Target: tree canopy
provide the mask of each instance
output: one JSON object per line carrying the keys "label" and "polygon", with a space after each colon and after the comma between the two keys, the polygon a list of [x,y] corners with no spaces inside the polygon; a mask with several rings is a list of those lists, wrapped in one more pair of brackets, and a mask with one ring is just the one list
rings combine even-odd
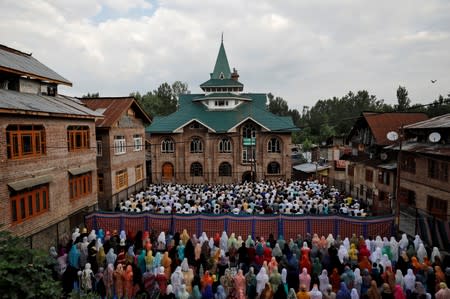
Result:
{"label": "tree canopy", "polygon": [[23,238],[17,237],[6,231],[0,231],[0,290],[2,290],[0,297],[5,298],[60,298],[62,291],[60,283],[54,280],[50,269],[53,265],[52,261],[49,259],[48,254],[40,250],[30,249]]}
{"label": "tree canopy", "polygon": [[408,92],[405,87],[400,86],[397,90],[397,96],[398,104],[393,106],[385,103],[374,95],[370,95],[368,91],[362,90],[355,93],[350,90],[345,96],[319,100],[313,107],[304,106],[301,114],[295,109],[290,110],[287,103],[282,97],[277,97],[270,93],[268,95],[269,102],[266,108],[273,113],[279,115],[284,116],[288,115],[292,117],[295,126],[299,127],[301,131],[293,133],[293,143],[319,144],[325,141],[328,137],[335,136],[342,136],[348,134],[355,121],[364,111],[381,112],[421,112],[425,113],[430,117],[441,115],[446,113],[450,113],[450,95],[445,98],[441,96],[431,104],[427,105],[415,105],[411,106],[411,101],[408,96]]}
{"label": "tree canopy", "polygon": [[146,113],[152,117],[157,116],[163,116],[168,115],[176,111],[179,97],[182,94],[189,94],[188,84],[180,81],[176,81],[171,85],[166,82],[162,83],[158,88],[152,91],[142,94],[137,91],[129,95],[135,97],[138,102],[142,107]]}

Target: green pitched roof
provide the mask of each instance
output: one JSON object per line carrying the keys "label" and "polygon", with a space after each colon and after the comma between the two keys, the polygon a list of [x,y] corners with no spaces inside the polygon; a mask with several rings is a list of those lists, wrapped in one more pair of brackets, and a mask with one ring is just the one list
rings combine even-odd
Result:
{"label": "green pitched roof", "polygon": [[211,79],[201,84],[200,87],[243,87],[243,84],[237,81],[230,79]]}
{"label": "green pitched roof", "polygon": [[216,61],[213,73],[211,75],[211,79],[221,79],[219,74],[223,73],[224,77],[224,79],[231,79],[231,73],[228,61],[224,47],[223,42],[224,41],[222,41]]}
{"label": "green pitched roof", "polygon": [[[195,94],[181,95],[179,101],[179,109],[170,115],[163,117],[155,117],[152,124],[145,129],[150,133],[171,133],[194,120],[198,121],[216,132],[221,133],[228,131],[243,121],[250,118],[262,126],[271,131],[282,132],[290,132],[299,130],[294,125],[290,117],[281,117],[273,114],[266,109],[266,94],[248,93],[250,94],[240,94],[240,96],[251,99],[251,101],[242,102],[239,106],[232,110],[210,110],[197,99],[208,96],[200,94]],[[194,99],[198,101],[193,102]]]}
{"label": "green pitched roof", "polygon": [[[219,51],[214,68],[213,73],[210,74],[210,79],[200,85],[201,88],[208,87],[243,87],[243,84],[235,80],[231,79],[231,72],[224,46],[222,40]],[[221,78],[221,74],[224,76]]]}

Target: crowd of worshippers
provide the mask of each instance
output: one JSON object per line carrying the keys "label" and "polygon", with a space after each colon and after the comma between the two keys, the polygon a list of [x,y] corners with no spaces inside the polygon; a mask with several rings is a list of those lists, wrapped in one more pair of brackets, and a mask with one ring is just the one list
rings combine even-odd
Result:
{"label": "crowd of worshippers", "polygon": [[76,229],[67,245],[57,251],[53,246],[49,253],[55,260],[54,276],[61,280],[65,294],[74,292],[98,294],[100,298],[152,298],[201,299],[250,298],[347,299],[367,298],[372,299],[450,298],[450,291],[447,287],[450,279],[450,268],[448,256],[443,257],[437,247],[431,249],[422,242],[418,235],[413,239],[403,234],[401,239],[381,237],[367,238],[354,236],[342,239],[338,236],[299,235],[294,239],[286,240],[280,235],[276,240],[271,233],[267,239],[260,237],[254,239],[250,236],[245,238],[224,232],[208,237],[205,232],[199,237],[184,230],[180,233],[171,234],[139,231],[135,234],[115,231],[90,231]]}
{"label": "crowd of worshippers", "polygon": [[340,214],[363,217],[367,215],[367,206],[364,201],[352,198],[341,192],[337,188],[313,181],[294,181],[289,183],[285,181],[274,181],[268,182],[262,181],[260,182],[250,182],[241,184],[213,185],[184,185],[180,184],[166,185],[149,185],[146,190],[132,195],[128,199],[117,204],[115,211],[140,213],[147,212],[169,214],[193,214],[198,213],[221,214],[231,213],[236,214],[301,214],[317,215]]}

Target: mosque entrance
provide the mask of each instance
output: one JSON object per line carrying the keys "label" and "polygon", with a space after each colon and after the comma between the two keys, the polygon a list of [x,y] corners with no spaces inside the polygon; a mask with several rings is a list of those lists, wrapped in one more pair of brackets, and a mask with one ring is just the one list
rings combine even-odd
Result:
{"label": "mosque entrance", "polygon": [[174,168],[172,164],[170,163],[164,163],[162,167],[162,179],[165,180],[171,180],[173,178],[174,172]]}
{"label": "mosque entrance", "polygon": [[246,182],[252,182],[254,177],[254,175],[252,171],[247,171],[243,173],[242,177],[242,181],[243,183]]}

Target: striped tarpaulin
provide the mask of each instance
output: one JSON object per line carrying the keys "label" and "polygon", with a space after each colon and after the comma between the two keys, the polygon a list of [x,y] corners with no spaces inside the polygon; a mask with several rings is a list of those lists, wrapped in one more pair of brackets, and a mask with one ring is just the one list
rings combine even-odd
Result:
{"label": "striped tarpaulin", "polygon": [[197,230],[198,225],[197,216],[184,216],[180,217],[174,217],[174,224],[173,231],[176,232],[180,232],[180,233],[185,229],[187,230],[188,234],[198,233]]}
{"label": "striped tarpaulin", "polygon": [[367,227],[367,237],[369,236],[373,237],[378,236],[388,236],[392,235],[392,231],[390,225],[388,224],[392,224],[392,222],[388,222],[385,220],[379,220],[377,223],[376,220],[372,220],[369,222],[365,223]]}
{"label": "striped tarpaulin", "polygon": [[126,217],[123,217],[123,225],[122,229],[126,231],[127,233],[130,231],[135,233],[138,231],[146,231],[147,229],[145,226],[145,221],[147,217],[148,216],[143,215],[139,215],[133,216],[135,215],[130,215]]}
{"label": "striped tarpaulin", "polygon": [[206,233],[208,237],[214,236],[216,232],[217,233],[222,234],[222,232],[226,230],[227,222],[227,216],[211,216],[201,215],[199,218],[200,224],[199,228],[200,230],[197,236],[199,236],[202,232]]}
{"label": "striped tarpaulin", "polygon": [[297,236],[298,235],[305,236],[307,232],[307,222],[305,217],[302,222],[301,219],[289,217],[285,216],[287,217],[282,217],[284,231],[283,229],[283,236],[285,240],[293,239],[296,240]]}
{"label": "striped tarpaulin", "polygon": [[[392,236],[394,218],[390,216],[364,219],[336,216],[298,216],[294,215],[286,216],[275,215],[271,216],[211,215],[180,215],[158,214],[140,214],[106,213],[95,212],[85,217],[85,224],[89,230],[102,228],[106,230],[123,230],[130,232],[152,230],[158,233],[162,231],[173,233],[187,229],[189,234],[195,234],[199,237],[203,231],[210,237],[217,233],[225,231],[229,234],[233,232],[244,239],[249,235],[253,237],[267,237],[272,232],[277,239],[281,234],[287,240],[296,238],[298,234],[304,236],[308,233],[327,236],[330,232],[334,235],[340,235],[341,238],[349,237],[353,234],[367,236]],[[420,230],[425,232],[424,239],[430,238],[430,229],[428,221],[421,221]],[[444,223],[447,227],[439,226],[439,229],[448,231],[448,223]],[[438,242],[443,242],[442,236]],[[438,228],[437,224],[433,229]]]}
{"label": "striped tarpaulin", "polygon": [[252,235],[252,230],[253,220],[245,217],[244,218],[236,219],[229,219],[228,222],[228,232],[234,232],[236,236],[236,237],[241,236],[244,240],[247,239],[247,235]]}
{"label": "striped tarpaulin", "polygon": [[343,229],[345,229],[347,224],[347,223],[343,221],[339,221],[339,219],[333,216],[329,217],[321,217],[307,218],[310,223],[310,231],[307,231],[312,234],[316,233],[320,236],[329,236],[327,235],[331,233],[331,234],[336,235],[336,232],[339,232],[339,234],[343,233]]}
{"label": "striped tarpaulin", "polygon": [[163,231],[164,232],[168,232],[172,229],[171,228],[172,219],[170,215],[149,215],[148,222],[148,230],[156,232],[158,234]]}
{"label": "striped tarpaulin", "polygon": [[273,232],[274,237],[278,239],[278,233],[279,217],[277,216],[275,217],[255,217],[254,221],[255,221],[253,233],[253,238],[259,237],[263,237],[267,239],[268,235]]}

